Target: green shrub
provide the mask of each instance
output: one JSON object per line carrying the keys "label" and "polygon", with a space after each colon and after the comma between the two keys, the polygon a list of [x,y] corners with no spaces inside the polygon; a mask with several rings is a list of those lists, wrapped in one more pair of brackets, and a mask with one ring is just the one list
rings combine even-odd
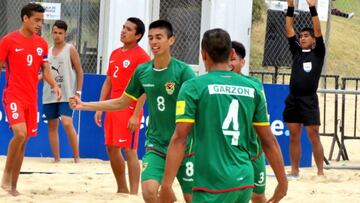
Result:
{"label": "green shrub", "polygon": [[265,1],[263,0],[253,0],[253,5],[252,16],[252,20],[253,24],[255,22],[261,22],[262,20],[262,13],[265,8]]}

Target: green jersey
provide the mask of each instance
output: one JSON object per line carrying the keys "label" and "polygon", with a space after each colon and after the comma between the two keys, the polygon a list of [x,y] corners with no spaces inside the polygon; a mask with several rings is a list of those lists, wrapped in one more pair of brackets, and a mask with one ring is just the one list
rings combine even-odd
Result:
{"label": "green jersey", "polygon": [[176,122],[194,122],[195,134],[195,141],[194,182],[194,186],[193,190],[199,190],[210,192],[230,191],[254,186],[254,176],[250,158],[250,154],[248,144],[253,132],[253,125],[268,125],[268,119],[265,99],[257,84],[243,76],[229,71],[212,71],[207,74],[186,82],[181,89],[178,97],[176,113]]}
{"label": "green jersey", "polygon": [[[259,157],[259,156],[262,151],[261,141],[260,140],[256,133],[255,129],[252,129],[253,132],[249,141],[250,155],[252,159],[253,160]],[[266,99],[262,82],[256,78],[249,76],[243,76],[250,80],[251,80],[264,95],[265,100]]]}
{"label": "green jersey", "polygon": [[[175,117],[176,101],[180,88],[184,82],[196,76],[195,75],[190,66],[185,63],[174,58],[171,58],[170,62],[167,68],[159,70],[155,69],[153,60],[147,63],[142,64],[137,67],[125,91],[125,94],[134,99],[136,99],[146,92],[149,114],[149,118],[146,136],[146,147],[152,149],[161,153],[166,154],[171,137],[175,129]],[[189,146],[191,142],[191,138],[189,138]]]}

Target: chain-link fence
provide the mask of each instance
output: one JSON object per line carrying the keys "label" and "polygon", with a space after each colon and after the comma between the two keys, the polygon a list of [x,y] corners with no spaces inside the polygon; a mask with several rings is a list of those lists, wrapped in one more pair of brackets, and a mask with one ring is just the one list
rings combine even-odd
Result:
{"label": "chain-link fence", "polygon": [[165,19],[171,22],[173,26],[175,37],[176,35],[176,42],[172,48],[172,52],[173,56],[190,64],[199,64],[199,48],[200,38],[201,16],[201,0],[181,0],[177,1],[161,0],[160,3],[160,19]]}
{"label": "chain-link fence", "polygon": [[[358,64],[360,53],[360,22],[360,0],[329,0],[317,1],[323,5],[318,5],[318,12],[327,15],[321,22],[322,32],[327,48],[327,54],[324,69],[324,74],[334,74],[342,76],[353,76],[360,75],[360,68],[358,68]],[[285,72],[289,72],[289,67],[291,63],[291,59],[285,30],[285,19],[287,4],[285,0],[278,1],[272,0],[261,0],[261,3],[266,4],[266,9],[262,13],[262,21],[253,23],[252,28],[251,51],[250,70],[269,70],[274,71],[272,67],[280,67],[280,71]],[[310,15],[307,9],[307,5],[306,0],[295,0],[295,10],[294,27],[297,33],[300,28],[312,26]],[[328,10],[326,6],[330,7]]]}
{"label": "chain-link fence", "polygon": [[[267,3],[268,10],[267,8],[266,30],[264,48],[264,52],[262,64],[264,66],[271,66],[278,67],[285,66],[289,67],[292,63],[292,58],[289,49],[287,37],[285,29],[285,21],[287,5],[287,1],[275,1],[269,0]],[[295,5],[294,22],[294,29],[296,33],[299,33],[301,29],[307,27],[312,29],[312,21],[311,16],[308,10],[302,6],[301,2],[297,2]]]}
{"label": "chain-link fence", "polygon": [[7,33],[15,30],[19,28],[21,24],[21,20],[20,13],[22,7],[28,3],[29,3],[29,0],[3,0],[1,1],[0,2],[0,36],[1,38],[7,34]]}
{"label": "chain-link fence", "polygon": [[[67,22],[68,26],[68,32],[67,41],[76,47],[81,57],[81,63],[85,73],[96,73],[97,61],[98,34],[99,26],[100,0],[45,0],[36,2],[61,3],[61,19]],[[30,2],[29,0],[1,0],[0,3],[0,25],[0,37],[2,37],[8,33],[17,29],[21,26],[20,12],[22,7]],[[56,20],[45,20],[42,30],[42,35],[48,42],[50,47],[52,46],[51,27]]]}
{"label": "chain-link fence", "polygon": [[[285,29],[285,14],[284,10],[268,9],[267,12],[267,22],[266,29],[265,42],[264,49],[263,66],[277,66],[275,67],[284,66],[291,66],[292,62],[292,58],[291,54],[289,50],[287,37]],[[294,28],[296,33],[299,33],[300,30],[305,27],[312,27],[311,14],[308,12],[298,10],[295,14],[294,19]]]}

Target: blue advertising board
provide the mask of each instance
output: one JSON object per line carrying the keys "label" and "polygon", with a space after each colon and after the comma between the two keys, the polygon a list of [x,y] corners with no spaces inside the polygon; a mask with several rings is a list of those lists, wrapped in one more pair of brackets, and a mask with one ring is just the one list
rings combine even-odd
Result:
{"label": "blue advertising board", "polygon": [[[275,135],[280,145],[284,160],[285,165],[290,165],[290,156],[289,147],[290,141],[289,136],[290,134],[287,128],[286,123],[283,122],[283,118],[282,114],[285,106],[285,100],[289,92],[289,85],[268,84],[264,84],[264,88],[267,100],[268,112],[270,116],[271,129],[273,134]],[[301,142],[301,147],[302,149],[301,154],[300,167],[311,167],[312,155],[312,150],[311,145],[308,139],[307,134],[305,129],[302,129]]]}
{"label": "blue advertising board", "polygon": [[[94,116],[95,112],[89,111],[74,111],[74,115],[73,119],[75,128],[78,133],[80,156],[83,158],[97,158],[105,160],[108,159],[104,143],[104,139],[103,128],[98,127],[94,121]],[[287,85],[278,85],[268,84],[264,86],[267,99],[272,132],[276,137],[280,144],[286,166],[290,164],[289,153],[289,132],[285,124],[282,119],[282,114],[284,107],[284,101],[289,91]],[[41,103],[42,93],[42,83],[40,83],[38,96],[39,100],[38,125],[38,136],[30,139],[27,146],[25,155],[31,157],[51,157],[52,155],[48,138],[47,127],[46,121],[42,119],[42,107]],[[83,101],[94,101],[98,100],[101,89],[105,76],[102,75],[84,74],[84,84],[82,98]],[[0,105],[0,155],[6,155],[8,144],[12,136],[12,132],[9,128],[7,120],[2,105]],[[301,167],[307,167],[311,166],[311,146],[307,138],[305,130],[303,130],[301,142],[302,146],[302,158],[300,163]],[[68,158],[72,157],[72,152],[64,131],[60,124],[59,131],[60,153],[61,157]],[[138,152],[139,158],[143,157],[145,150],[144,146],[146,126],[148,118],[147,108],[145,106],[144,111],[144,117],[142,118]],[[0,90],[1,96],[4,85],[4,77],[0,77]]]}

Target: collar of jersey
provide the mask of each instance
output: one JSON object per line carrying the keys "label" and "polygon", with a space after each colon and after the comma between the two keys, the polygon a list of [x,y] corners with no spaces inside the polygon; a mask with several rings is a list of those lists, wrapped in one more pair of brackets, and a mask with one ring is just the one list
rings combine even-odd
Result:
{"label": "collar of jersey", "polygon": [[158,72],[165,71],[167,68],[168,70],[168,67],[160,68],[162,69],[157,69],[154,67],[153,66],[153,70]]}

